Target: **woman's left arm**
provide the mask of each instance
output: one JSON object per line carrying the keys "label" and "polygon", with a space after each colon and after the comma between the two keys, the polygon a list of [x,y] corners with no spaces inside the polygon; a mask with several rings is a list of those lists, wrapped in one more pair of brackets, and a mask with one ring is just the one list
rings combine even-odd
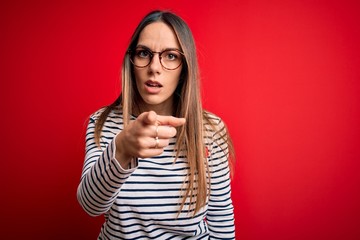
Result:
{"label": "woman's left arm", "polygon": [[231,198],[230,171],[228,156],[229,157],[228,145],[226,141],[226,128],[220,119],[219,130],[214,136],[214,141],[212,145],[211,154],[209,158],[209,165],[211,176],[211,189],[208,206],[207,220],[210,232],[210,239],[219,239],[223,240],[228,239],[235,239],[234,211]]}

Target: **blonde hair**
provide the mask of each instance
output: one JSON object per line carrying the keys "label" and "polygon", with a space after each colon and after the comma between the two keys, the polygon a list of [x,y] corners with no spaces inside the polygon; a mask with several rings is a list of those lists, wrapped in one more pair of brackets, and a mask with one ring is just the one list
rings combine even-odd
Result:
{"label": "blonde hair", "polygon": [[[186,119],[186,124],[178,128],[177,137],[177,142],[175,146],[177,153],[176,157],[177,159],[181,150],[185,150],[189,168],[186,181],[188,181],[185,194],[182,200],[179,213],[183,209],[187,198],[189,198],[191,204],[195,204],[194,215],[205,205],[210,193],[210,179],[206,153],[204,138],[204,123],[208,123],[214,129],[216,128],[202,108],[200,92],[199,71],[195,43],[191,31],[186,23],[179,17],[171,12],[163,11],[154,11],[145,16],[136,29],[131,39],[129,46],[128,51],[135,49],[141,32],[146,26],[154,22],[163,22],[172,28],[178,40],[185,57],[183,63],[182,71],[179,84],[174,94],[174,115],[177,117],[182,117]],[[122,66],[122,92],[118,98],[110,105],[105,108],[95,126],[95,139],[97,144],[100,145],[101,130],[109,113],[116,107],[121,105],[123,111],[124,123],[125,126],[129,123],[131,114],[133,114],[135,109],[140,110],[140,98],[135,82],[133,67],[131,63],[129,54],[126,54]],[[228,135],[226,134],[222,136],[227,143],[230,153],[233,153],[231,141]]]}

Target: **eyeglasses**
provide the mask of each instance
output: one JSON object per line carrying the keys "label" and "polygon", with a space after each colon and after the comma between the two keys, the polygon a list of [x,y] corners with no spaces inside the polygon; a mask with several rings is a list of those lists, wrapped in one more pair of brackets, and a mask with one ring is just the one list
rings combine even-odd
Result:
{"label": "eyeglasses", "polygon": [[181,65],[183,61],[184,55],[180,50],[176,49],[167,49],[161,52],[155,52],[143,47],[139,47],[132,51],[127,51],[130,55],[130,60],[133,65],[137,67],[142,68],[147,67],[151,62],[155,54],[159,54],[159,59],[162,66],[164,68],[168,70],[173,70],[177,69]]}

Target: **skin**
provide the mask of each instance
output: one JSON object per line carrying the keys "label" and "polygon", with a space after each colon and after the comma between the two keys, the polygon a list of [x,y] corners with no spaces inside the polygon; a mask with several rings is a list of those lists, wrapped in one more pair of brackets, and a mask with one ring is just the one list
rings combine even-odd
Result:
{"label": "skin", "polygon": [[[134,72],[137,88],[142,99],[141,105],[142,113],[140,113],[137,119],[131,122],[115,138],[116,150],[115,157],[123,168],[127,169],[131,160],[135,157],[143,158],[152,157],[159,155],[164,151],[163,148],[169,145],[169,139],[176,135],[176,131],[175,127],[181,126],[186,123],[184,118],[178,118],[171,116],[173,109],[174,92],[179,82],[182,66],[174,70],[167,70],[162,67],[157,53],[155,54],[151,62],[147,67],[143,68],[134,67]],[[156,22],[150,24],[144,28],[140,34],[137,46],[144,46],[156,52],[160,52],[169,48],[174,48],[181,49],[175,34],[170,27],[161,22]],[[155,93],[148,93],[146,83],[148,80],[155,81],[161,84],[162,87]],[[160,139],[156,148],[156,135]]]}
{"label": "skin", "polygon": [[[154,110],[157,114],[166,115],[171,115],[173,111],[173,94],[178,84],[182,68],[182,65],[178,68],[174,70],[168,70],[163,68],[159,59],[158,54],[155,54],[149,66],[144,68],[139,68],[135,67],[134,73],[135,73],[136,84],[143,101],[141,104],[144,111]],[[140,34],[137,46],[145,46],[153,51],[160,52],[166,49],[174,48],[181,49],[175,34],[169,26],[162,22],[155,22],[145,27]],[[146,86],[145,82],[149,80],[156,81],[162,85],[161,90],[159,94],[151,94],[146,91]]]}

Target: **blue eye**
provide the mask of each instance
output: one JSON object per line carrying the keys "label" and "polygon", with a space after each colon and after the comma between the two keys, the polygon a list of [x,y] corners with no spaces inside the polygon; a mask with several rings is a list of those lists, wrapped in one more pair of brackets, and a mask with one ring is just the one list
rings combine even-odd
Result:
{"label": "blue eye", "polygon": [[136,50],[136,56],[140,58],[149,58],[151,57],[151,53],[147,50],[140,49],[142,50]]}
{"label": "blue eye", "polygon": [[166,59],[164,60],[175,61],[178,59],[179,59],[179,54],[177,52],[173,51],[166,51],[161,55]]}

